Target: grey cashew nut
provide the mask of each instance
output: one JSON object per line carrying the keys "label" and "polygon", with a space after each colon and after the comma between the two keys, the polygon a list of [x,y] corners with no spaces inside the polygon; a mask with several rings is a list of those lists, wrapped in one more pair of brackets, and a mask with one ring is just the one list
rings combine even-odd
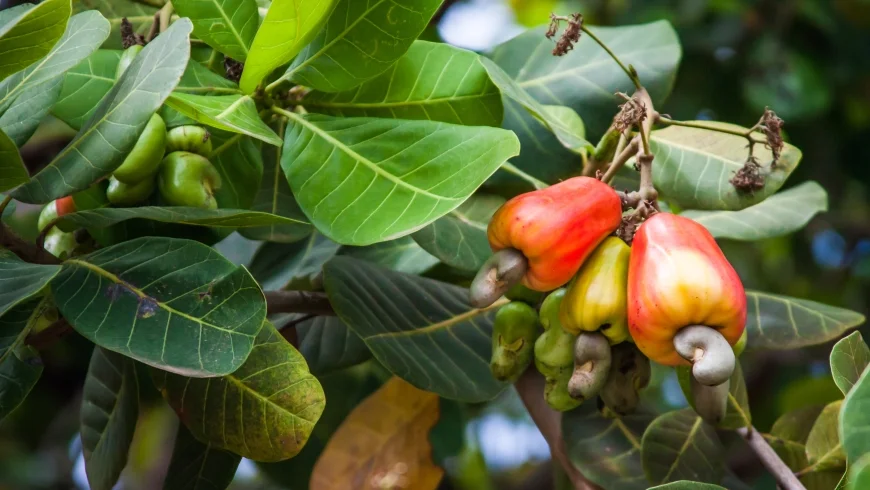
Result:
{"label": "grey cashew nut", "polygon": [[702,384],[692,377],[690,381],[691,392],[694,408],[697,414],[704,420],[714,425],[719,424],[725,416],[727,411],[727,403],[730,385],[730,379],[718,385],[710,386]]}
{"label": "grey cashew nut", "polygon": [[623,342],[611,347],[612,360],[609,374],[606,382],[599,395],[604,404],[619,415],[626,415],[634,412],[640,400],[639,391],[648,385],[651,375],[650,360],[639,351],[635,345],[629,342]]}
{"label": "grey cashew nut", "polygon": [[469,293],[472,306],[479,308],[488,307],[501,297],[513,286],[521,281],[528,268],[528,259],[519,251],[512,248],[507,248],[499,251],[489,258],[480,269],[471,284]]}
{"label": "grey cashew nut", "polygon": [[568,392],[574,399],[585,400],[597,395],[605,385],[610,371],[611,361],[611,349],[608,339],[603,335],[597,332],[583,332],[578,335],[574,348],[574,370],[568,383]]}
{"label": "grey cashew nut", "polygon": [[730,345],[720,332],[710,327],[702,325],[692,325],[683,328],[676,334],[673,341],[675,349],[681,357],[693,363],[692,372],[693,378],[703,385],[712,386],[720,385],[731,377],[735,366],[735,355]]}

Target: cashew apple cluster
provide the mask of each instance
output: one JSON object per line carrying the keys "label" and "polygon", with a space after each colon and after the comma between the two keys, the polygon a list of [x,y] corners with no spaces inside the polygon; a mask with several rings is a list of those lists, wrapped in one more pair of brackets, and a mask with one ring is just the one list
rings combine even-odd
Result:
{"label": "cashew apple cluster", "polygon": [[[746,299],[742,283],[709,232],[699,223],[673,213],[657,212],[639,225],[631,245],[614,235],[623,218],[622,200],[613,188],[593,177],[575,177],[550,187],[514,197],[497,210],[488,226],[488,239],[494,254],[477,273],[470,290],[470,303],[479,308],[488,307],[504,295],[513,300],[500,307],[494,318],[491,369],[496,379],[514,381],[533,363],[546,380],[544,398],[552,408],[563,411],[573,409],[588,399],[599,396],[604,405],[620,415],[632,412],[639,404],[639,391],[650,382],[650,360],[668,366],[692,366],[692,400],[701,417],[715,423],[725,416],[730,378],[738,355],[745,345]],[[518,286],[529,292],[548,293],[539,305],[531,294],[516,295]]]}

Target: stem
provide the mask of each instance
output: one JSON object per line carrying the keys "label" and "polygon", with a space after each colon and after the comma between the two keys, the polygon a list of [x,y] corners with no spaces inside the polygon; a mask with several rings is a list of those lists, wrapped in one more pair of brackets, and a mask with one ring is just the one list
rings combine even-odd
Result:
{"label": "stem", "polygon": [[6,196],[0,204],[0,216],[1,218],[3,214],[8,205],[12,200],[12,196]]}
{"label": "stem", "polygon": [[759,458],[764,466],[774,477],[783,490],[806,490],[805,488],[787,465],[782,460],[758,432],[753,426],[736,429],[737,431],[747,442]]}
{"label": "stem", "polygon": [[628,68],[608,46],[590,31],[585,25],[581,25],[581,30],[597,43],[600,47],[606,51],[625,73],[632,82],[637,90],[641,90],[643,88],[636,73]]}
{"label": "stem", "polygon": [[671,119],[660,114],[656,114],[655,121],[670,126],[679,126],[706,130],[728,134],[746,138],[750,144],[756,144],[763,143],[766,141],[753,139],[752,135],[758,126],[758,124],[745,131],[711,125],[693,121],[682,121]]}
{"label": "stem", "polygon": [[549,187],[549,185],[542,181],[528,174],[509,162],[505,162],[500,168],[500,169],[512,174],[526,181],[532,185],[536,190],[540,190]]}
{"label": "stem", "polygon": [[161,11],[159,11],[154,14],[153,18],[153,22],[145,39],[146,44],[150,42],[157,36],[160,19]]}
{"label": "stem", "polygon": [[544,379],[536,370],[534,366],[530,366],[515,384],[516,390],[531,417],[550,447],[552,459],[560,464],[570,479],[576,490],[599,490],[599,487],[586,478],[570,461],[562,434],[561,426],[562,414],[548,406],[542,395],[544,388]]}
{"label": "stem", "polygon": [[39,264],[58,264],[61,262],[57,258],[41,249],[34,244],[24,240],[15,234],[11,229],[0,221],[0,246],[5,247],[27,262]]}
{"label": "stem", "polygon": [[641,88],[633,95],[643,103],[646,110],[646,116],[641,124],[640,133],[642,145],[642,153],[638,154],[637,161],[640,172],[640,187],[639,191],[643,199],[651,204],[653,208],[658,209],[657,199],[658,195],[653,183],[652,168],[652,162],[654,158],[650,150],[649,142],[649,138],[655,118],[656,112],[649,94],[645,88]]}
{"label": "stem", "polygon": [[159,12],[160,18],[160,33],[164,32],[168,29],[172,15],[173,11],[173,7],[171,1],[167,1],[165,5],[161,8]]}
{"label": "stem", "polygon": [[638,139],[635,138],[619,153],[617,155],[602,178],[602,181],[606,183],[610,183],[617,173],[631,157],[636,155],[638,150]]}
{"label": "stem", "polygon": [[284,313],[308,313],[326,316],[335,316],[336,314],[326,294],[322,292],[300,291],[264,291],[267,304],[267,310],[268,314]]}

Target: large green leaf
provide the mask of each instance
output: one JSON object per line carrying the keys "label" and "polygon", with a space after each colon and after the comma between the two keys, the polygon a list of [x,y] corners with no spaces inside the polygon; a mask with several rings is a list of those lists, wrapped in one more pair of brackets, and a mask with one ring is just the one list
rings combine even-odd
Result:
{"label": "large green leaf", "polygon": [[182,19],[172,24],[168,30],[158,36],[142,50],[109,93],[103,98],[97,110],[85,124],[70,144],[56,156],[52,162],[29,182],[15,191],[14,196],[24,202],[46,202],[85,189],[98,179],[110,173],[121,164],[129,151],[133,146],[153,113],[157,110],[178,82],[188,61],[190,49],[189,40],[191,25],[189,20]]}
{"label": "large green leaf", "polygon": [[686,479],[709,483],[717,483],[721,481],[724,470],[723,460],[724,449],[713,427],[705,423],[690,407],[661,415],[650,424],[643,436],[642,443],[642,459],[644,471],[649,481],[656,485]]}
{"label": "large green leaf", "polygon": [[210,444],[198,441],[183,424],[179,424],[170,462],[163,488],[167,490],[224,490],[230,485],[241,461],[241,456],[217,448]]}
{"label": "large green leaf", "polygon": [[363,247],[345,247],[341,250],[341,254],[374,263],[392,270],[409,274],[421,274],[430,269],[439,262],[437,258],[427,252],[410,237],[406,236],[400,238]]}
{"label": "large green leaf", "polygon": [[55,77],[38,85],[28,86],[11,104],[0,116],[0,128],[17,146],[21,147],[33,135],[40,123],[50,111],[61,92],[63,77]]}
{"label": "large green leaf", "polygon": [[299,342],[299,349],[305,358],[313,374],[319,376],[362,363],[371,358],[372,354],[362,339],[344,324],[339,318],[331,316],[319,316],[300,323],[296,326]]}
{"label": "large green leaf", "polygon": [[23,344],[24,340],[30,331],[39,313],[40,300],[36,299],[21,304],[0,314],[0,422],[24,400],[38,380],[43,370],[43,366],[38,354],[32,347]]}
{"label": "large green leaf", "polygon": [[754,349],[785,350],[820,344],[833,340],[848,330],[864,323],[864,316],[856,312],[807,300],[755,291],[747,291],[747,322],[748,340],[747,345]]}
{"label": "large green leaf", "polygon": [[311,375],[302,355],[279,334],[271,324],[266,322],[256,339],[254,348],[247,360],[236,372],[218,378],[202,379],[191,378],[154,370],[155,381],[166,399],[195,437],[201,441],[257,461],[280,461],[296,455],[304,446],[324,408],[325,402],[323,390],[316,378]]}
{"label": "large green leaf", "polygon": [[138,417],[139,399],[139,385],[134,360],[96,346],[93,351],[83,390],[81,410],[81,439],[86,471],[90,487],[95,490],[111,490],[117,482],[120,475],[126,464]]}
{"label": "large green leaf", "polygon": [[168,106],[197,122],[223,130],[247,135],[273,145],[279,145],[283,142],[259,117],[254,100],[248,96],[236,95],[206,96],[181,93],[173,93],[166,102]]}
{"label": "large green leaf", "polygon": [[[212,130],[211,137],[214,147],[209,159],[221,175],[222,187],[214,194],[219,208],[249,209],[253,203],[263,177],[264,169],[263,161],[258,142],[248,136],[240,134],[218,130]],[[286,216],[291,220],[305,217],[299,216]]]}
{"label": "large green leaf", "polygon": [[99,102],[111,89],[115,82],[115,76],[122,51],[101,49],[96,51],[65,74],[60,95],[51,112],[56,116],[77,131],[88,120],[97,109]]}
{"label": "large green leaf", "polygon": [[71,13],[71,0],[46,0],[29,9],[17,9],[17,15],[0,26],[0,81],[11,75],[24,69],[47,54],[62,36],[69,20]]}
{"label": "large green leaf", "polygon": [[29,174],[23,162],[16,143],[0,128],[0,192],[14,188],[23,183],[29,181]]}
{"label": "large green leaf", "polygon": [[338,252],[340,245],[330,240],[318,232],[314,231],[304,240],[293,243],[265,243],[260,246],[251,261],[250,268],[252,274],[264,290],[293,289],[308,289],[299,285],[307,285],[311,277],[321,271],[323,264]]}
{"label": "large green leaf", "polygon": [[192,21],[194,34],[213,48],[238,61],[244,62],[248,55],[250,46],[257,31],[259,19],[256,0],[173,0],[173,7],[181,17],[189,17]]}
{"label": "large green leaf", "polygon": [[275,226],[296,227],[302,230],[310,230],[310,224],[303,220],[296,220],[268,213],[238,209],[218,209],[214,210],[188,207],[165,207],[143,206],[128,208],[104,208],[81,211],[63,216],[59,224],[74,227],[94,227],[98,228],[107,227],[123,221],[134,219],[143,219],[161,222],[225,228],[239,228],[259,226]]}
{"label": "large green leaf", "polygon": [[471,402],[486,401],[496,396],[507,385],[494,379],[489,368],[492,320],[495,311],[503,302],[498,302],[486,309],[474,309],[468,302],[468,291],[453,285],[389,270],[352,258],[339,256],[332,259],[324,265],[325,287],[336,313],[353,331],[363,339],[377,360],[392,372],[418,387],[448,398]]}
{"label": "large green leaf", "polygon": [[337,242],[352,245],[365,245],[399,237],[413,232],[459,206],[506,160],[519,152],[519,144],[513,133],[497,128],[460,126],[437,122],[366,118],[341,118],[312,114],[302,116],[287,112],[290,119],[286,134],[282,166],[301,208],[319,230]]}
{"label": "large green leaf", "polygon": [[[252,210],[265,212],[299,221],[307,221],[293,196],[286,178],[281,167],[281,157],[283,150],[283,146],[263,145],[261,149],[264,169],[264,174],[251,207]],[[248,239],[274,242],[291,243],[299,240],[311,233],[311,227],[290,226],[277,224],[264,227],[257,227],[245,228],[239,232]],[[283,135],[286,127],[286,122],[283,118],[272,125],[278,135]]]}
{"label": "large green leaf", "polygon": [[737,211],[706,211],[688,210],[681,214],[704,225],[714,237],[750,241],[759,240],[788,234],[803,228],[814,215],[828,210],[828,200],[826,191],[816,182],[810,181],[776,194],[759,203]]}
{"label": "large green leaf", "polygon": [[487,226],[493,214],[505,201],[502,197],[491,195],[474,195],[457,208],[431,224],[412,234],[412,238],[424,249],[448,265],[465,271],[477,271],[492,254],[487,235]]}
{"label": "large green leaf", "polygon": [[821,411],[808,435],[806,443],[806,451],[808,462],[815,471],[824,471],[846,468],[846,456],[842,447],[838,432],[840,410],[843,402],[839,400],[828,405]]}
{"label": "large green leaf", "polygon": [[642,490],[649,487],[641,464],[641,439],[645,430],[654,417],[646,414],[637,414],[621,417],[609,418],[602,415],[594,403],[586,403],[574,410],[564,413],[562,420],[562,434],[566,444],[568,455],[574,465],[585,476],[598,485],[612,490]]}
{"label": "large green leaf", "polygon": [[[740,363],[735,364],[735,369],[730,379],[729,390],[726,414],[718,425],[718,428],[735,430],[734,429],[750,426],[752,422],[747,390]],[[679,383],[686,398],[691,406],[694,408],[694,401],[691,395],[691,367],[680,366],[676,368]]]}
{"label": "large green leaf", "polygon": [[[755,154],[761,167],[761,173],[764,177],[764,186],[750,193],[739,191],[729,181],[743,165],[748,155],[746,139],[739,136],[703,129],[674,126],[652,132],[650,139],[651,150],[655,157],[653,168],[653,180],[661,197],[684,208],[706,210],[739,210],[758,203],[776,192],[799,163],[802,154],[799,149],[787,143],[776,165],[771,168],[772,154],[760,144],[756,145]],[[740,126],[717,122],[703,121],[705,125],[747,131]]]}
{"label": "large green leaf", "polygon": [[0,248],[0,317],[14,307],[38,293],[59,273],[61,267],[54,265],[41,265],[24,262],[11,251]]}
{"label": "large green leaf", "polygon": [[314,89],[331,92],[348,90],[384,72],[407,51],[416,38],[421,34],[441,4],[441,0],[339,0],[327,21],[310,43],[300,52],[281,79],[286,79]]}
{"label": "large green leaf", "polygon": [[870,369],[865,369],[862,375],[846,396],[841,408],[839,424],[839,437],[849,462],[855,462],[864,455],[870,452],[870,374]]}
{"label": "large green leaf", "polygon": [[275,0],[269,7],[266,15],[253,41],[253,45],[244,69],[240,83],[245,93],[252,93],[264,78],[268,76],[273,70],[290,61],[309,43],[322,27],[335,5],[336,0]]}
{"label": "large green leaf", "polygon": [[500,93],[479,61],[479,54],[444,44],[417,40],[406,53],[387,71],[350,91],[334,93],[314,91],[305,96],[302,102],[308,110],[344,117],[389,117],[401,119],[421,119],[476,126],[501,126],[503,111]]}
{"label": "large green leaf", "polygon": [[122,243],[66,262],[51,285],[55,300],[62,314],[78,332],[98,345],[134,358],[152,366],[190,376],[217,376],[235,371],[245,360],[265,317],[266,307],[262,292],[246,269],[235,266],[209,247],[194,241],[166,238],[141,238]]}
{"label": "large green leaf", "polygon": [[[850,465],[848,476],[848,481],[845,488],[849,490],[861,490],[865,488],[870,488],[870,454],[865,454],[856,462]],[[838,486],[837,490],[842,488]]]}
{"label": "large green leaf", "polygon": [[870,362],[870,351],[860,332],[855,332],[837,342],[832,349],[830,356],[830,362],[833,379],[845,396],[850,391]]}
{"label": "large green leaf", "polygon": [[[545,37],[546,27],[541,26],[528,31],[496,47],[492,53],[492,59],[538,101],[544,104],[569,106],[582,115],[592,139],[596,139],[604,133],[622,100],[616,96],[616,92],[632,92],[632,82],[603,49],[589,36],[583,35],[572,51],[561,57],[552,56],[553,42]],[[671,89],[681,56],[681,47],[676,33],[667,21],[659,21],[648,24],[616,27],[590,27],[593,33],[605,43],[624,63],[634,65],[643,84],[649,91],[654,103],[661,104]]]}

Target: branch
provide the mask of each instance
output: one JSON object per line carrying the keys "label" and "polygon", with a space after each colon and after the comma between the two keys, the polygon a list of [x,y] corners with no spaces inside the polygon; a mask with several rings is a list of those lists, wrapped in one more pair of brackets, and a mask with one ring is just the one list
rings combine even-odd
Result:
{"label": "branch", "polygon": [[302,313],[326,316],[334,316],[336,315],[326,294],[322,292],[302,291],[264,291],[267,304],[267,310],[268,314],[284,313]]}
{"label": "branch", "polygon": [[522,401],[538,428],[550,447],[552,458],[560,464],[567,474],[576,490],[600,490],[600,488],[583,476],[581,472],[575,468],[568,457],[564,440],[562,438],[561,424],[562,414],[548,406],[542,395],[544,390],[544,379],[535,369],[533,365],[516,381],[515,387]]}
{"label": "branch", "polygon": [[791,470],[780,458],[753,426],[736,429],[737,431],[747,442],[760,459],[762,463],[773,476],[783,490],[806,490],[805,488]]}
{"label": "branch", "polygon": [[639,147],[638,139],[635,138],[618,153],[610,165],[608,169],[602,178],[602,182],[609,183],[614,178],[616,174],[632,156],[637,154]]}
{"label": "branch", "polygon": [[14,253],[24,261],[37,264],[59,264],[60,260],[36,245],[21,238],[8,227],[4,224],[0,222],[0,247],[6,248]]}
{"label": "branch", "polygon": [[650,135],[655,119],[656,112],[652,101],[645,87],[635,91],[634,97],[638,99],[643,105],[646,111],[646,116],[641,123],[640,134],[642,147],[637,156],[637,162],[640,173],[640,187],[639,191],[642,198],[655,208],[658,208],[657,200],[658,194],[653,184],[652,169],[652,162],[654,157],[650,151],[649,140]]}

